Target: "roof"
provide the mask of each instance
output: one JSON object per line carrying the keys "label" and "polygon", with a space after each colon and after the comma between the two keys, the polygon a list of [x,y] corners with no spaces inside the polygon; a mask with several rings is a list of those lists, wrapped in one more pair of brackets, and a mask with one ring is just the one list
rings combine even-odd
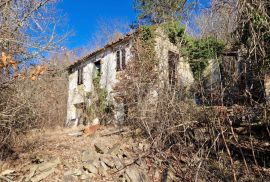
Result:
{"label": "roof", "polygon": [[132,35],[136,32],[133,32],[129,33],[115,41],[111,42],[107,44],[103,47],[94,51],[87,55],[79,59],[73,63],[74,64],[69,65],[67,69],[70,69],[80,65],[81,64],[85,62],[90,58],[101,52],[114,45],[123,41],[126,41],[130,39],[131,35]]}

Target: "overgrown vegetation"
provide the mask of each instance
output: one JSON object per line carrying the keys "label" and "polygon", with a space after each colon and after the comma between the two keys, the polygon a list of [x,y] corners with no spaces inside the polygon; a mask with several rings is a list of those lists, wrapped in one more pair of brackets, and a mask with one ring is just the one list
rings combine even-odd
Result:
{"label": "overgrown vegetation", "polygon": [[[265,145],[270,136],[268,131],[269,125],[269,107],[265,101],[259,100],[255,96],[259,91],[252,88],[253,79],[260,80],[261,84],[256,84],[257,88],[264,89],[263,81],[266,66],[268,70],[269,49],[267,40],[269,25],[266,29],[269,22],[269,10],[269,5],[260,1],[252,1],[252,6],[247,2],[238,1],[238,9],[240,13],[236,15],[240,19],[234,28],[240,37],[232,38],[233,32],[216,35],[210,33],[200,38],[194,38],[188,35],[180,24],[173,21],[173,15],[166,21],[160,16],[160,21],[171,42],[179,47],[180,53],[188,59],[195,78],[196,92],[205,101],[201,107],[186,98],[178,97],[177,93],[184,91],[179,88],[171,89],[168,85],[156,84],[166,82],[166,80],[160,80],[156,73],[158,62],[153,54],[149,58],[149,50],[153,50],[153,46],[135,38],[136,56],[127,68],[127,76],[123,76],[123,81],[117,85],[118,92],[126,93],[121,97],[128,107],[127,123],[132,127],[142,129],[143,133],[142,137],[147,137],[152,145],[150,157],[155,161],[160,161],[156,167],[163,167],[166,175],[169,171],[174,174],[176,181],[197,181],[201,180],[212,181],[247,181],[270,180],[270,174],[263,169],[269,168],[269,146]],[[206,83],[208,78],[204,78],[204,70],[210,66],[208,60],[213,60],[217,62],[217,80],[214,84]],[[212,11],[223,11],[219,9],[228,8],[225,2],[213,2]],[[143,26],[147,30],[145,35],[142,30],[138,37],[148,40],[152,38],[151,27]],[[149,7],[145,7],[145,15],[151,14]],[[221,41],[214,37],[222,37]],[[154,72],[146,72],[142,70],[150,70]],[[235,6],[234,2],[228,5]],[[155,8],[160,8],[156,3]],[[150,7],[154,4],[148,3]],[[229,33],[231,37],[227,40]],[[242,68],[241,64],[247,66]]]}
{"label": "overgrown vegetation", "polygon": [[[122,80],[116,85],[114,97],[116,103],[124,105],[126,124],[135,130],[139,128],[143,131],[139,136],[148,139],[151,147],[146,156],[155,163],[157,168],[162,169],[164,175],[172,174],[176,181],[270,181],[270,169],[269,127],[270,113],[269,104],[266,100],[265,85],[265,77],[269,74],[270,62],[270,6],[268,0],[212,0],[211,7],[200,14],[202,18],[198,23],[201,36],[195,37],[189,35],[185,26],[181,25],[190,9],[193,5],[193,1],[176,0],[164,0],[160,1],[146,0],[135,0],[135,6],[139,14],[139,20],[138,31],[134,34],[132,49],[133,56],[124,72],[118,73]],[[19,139],[32,129],[61,125],[65,119],[67,78],[63,71],[65,65],[49,64],[30,69],[29,65],[59,46],[58,42],[65,36],[59,38],[51,29],[60,19],[48,15],[54,14],[54,1],[40,1],[20,0],[18,1],[6,1],[0,4],[0,48],[1,53],[0,72],[0,159],[4,159],[11,154]],[[160,66],[161,61],[157,57],[155,46],[155,39],[158,35],[156,30],[161,26],[171,43],[178,47],[180,56],[188,60],[195,79],[194,85],[183,89],[180,84],[170,85],[166,71],[166,66]],[[105,89],[100,87],[100,74],[93,79],[94,92],[85,96],[91,105],[87,109],[87,119],[91,121],[96,118],[100,118],[105,121],[113,118],[112,107],[108,101],[108,94]],[[205,77],[204,73],[207,68],[212,69],[209,60],[215,61],[217,65],[210,78]],[[194,104],[194,95],[202,101]]]}
{"label": "overgrown vegetation", "polygon": [[186,33],[185,26],[183,26],[177,21],[171,21],[167,23],[164,23],[162,26],[167,34],[170,41],[174,44],[178,46],[182,56],[187,58],[190,64],[193,73],[195,78],[199,80],[203,78],[203,72],[209,64],[208,60],[213,59],[218,59],[222,54],[225,48],[225,43],[213,37],[199,38],[194,38],[189,35]]}
{"label": "overgrown vegetation", "polygon": [[135,3],[135,8],[138,12],[139,13],[138,18],[143,24],[159,24],[170,21],[175,20],[181,21],[188,13],[195,4],[195,1],[175,0],[161,0],[157,1],[147,0],[136,0]]}
{"label": "overgrown vegetation", "polygon": [[57,28],[61,26],[61,21],[55,8],[57,1],[47,1],[39,0],[35,1],[29,0],[22,0],[14,1],[0,1],[0,96],[0,160],[4,159],[12,154],[17,145],[21,145],[25,142],[23,136],[33,129],[40,129],[46,127],[53,127],[58,125],[62,125],[65,119],[66,107],[66,87],[67,83],[66,74],[63,74],[63,68],[66,64],[57,60],[57,62],[52,61],[53,58],[44,59],[51,51],[59,49],[67,34],[56,34]]}
{"label": "overgrown vegetation", "polygon": [[112,111],[112,106],[108,101],[108,94],[106,89],[101,87],[100,83],[101,77],[101,76],[99,73],[97,76],[96,74],[93,80],[94,91],[88,94],[90,95],[87,96],[88,102],[91,104],[85,109],[87,109],[86,116],[86,120],[90,123],[91,123],[93,119],[99,118],[103,119],[102,123],[105,124],[103,121],[107,119],[106,116],[108,116]]}

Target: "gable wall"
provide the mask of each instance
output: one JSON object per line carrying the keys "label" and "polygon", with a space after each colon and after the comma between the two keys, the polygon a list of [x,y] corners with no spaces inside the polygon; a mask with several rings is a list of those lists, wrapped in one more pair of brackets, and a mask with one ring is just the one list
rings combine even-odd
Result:
{"label": "gable wall", "polygon": [[[126,62],[128,62],[131,56],[130,49],[131,45],[129,40],[129,42],[122,42],[118,44],[113,47],[105,49],[105,50],[98,53],[94,56],[90,58],[79,66],[74,68],[69,75],[69,84],[67,110],[67,124],[72,120],[77,119],[76,113],[76,109],[75,105],[81,103],[91,103],[91,101],[86,99],[86,95],[94,90],[93,84],[94,66],[95,68],[94,62],[100,60],[101,60],[101,78],[100,83],[101,87],[106,89],[108,93],[108,99],[112,101],[112,95],[110,94],[114,86],[117,82],[116,73],[117,75],[116,68],[116,51],[125,47],[126,49]],[[78,73],[78,68],[83,68],[83,85],[77,85]]]}

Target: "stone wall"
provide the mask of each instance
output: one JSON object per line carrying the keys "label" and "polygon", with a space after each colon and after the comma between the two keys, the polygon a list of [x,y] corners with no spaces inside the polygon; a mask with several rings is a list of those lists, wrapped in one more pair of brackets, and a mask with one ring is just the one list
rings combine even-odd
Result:
{"label": "stone wall", "polygon": [[156,34],[157,35],[155,40],[156,44],[155,50],[157,54],[156,56],[160,63],[159,67],[160,77],[161,83],[168,82],[168,69],[169,71],[168,64],[168,58],[169,51],[179,54],[179,60],[177,64],[177,68],[176,75],[179,87],[189,87],[194,81],[193,73],[192,72],[189,64],[187,60],[184,59],[179,51],[178,47],[170,42],[167,36],[161,28],[157,29]]}
{"label": "stone wall", "polygon": [[[125,47],[126,49],[126,58],[127,62],[129,61],[131,56],[130,49],[131,43],[126,41],[118,44],[113,47],[105,49],[105,50],[98,53],[87,60],[79,66],[73,69],[69,76],[68,100],[67,107],[67,124],[71,122],[77,122],[74,120],[78,119],[76,113],[76,105],[83,103],[91,103],[91,100],[88,100],[86,96],[88,93],[93,91],[93,81],[95,62],[97,61],[101,61],[101,78],[100,83],[101,87],[106,89],[108,93],[108,100],[111,100],[113,103],[113,97],[111,93],[115,84],[117,83],[116,60],[116,51]],[[78,73],[78,69],[83,68],[83,85],[77,85]]]}
{"label": "stone wall", "polygon": [[[93,91],[93,78],[94,72],[95,62],[101,60],[101,79],[100,83],[101,87],[106,89],[108,93],[108,101],[114,103],[113,94],[113,88],[118,81],[117,73],[116,68],[116,51],[125,48],[126,50],[126,60],[127,64],[131,59],[132,55],[131,53],[132,41],[131,39],[127,41],[121,42],[94,55],[86,61],[73,69],[69,76],[69,92],[67,116],[67,124],[71,122],[71,121],[76,123],[76,120],[78,120],[78,116],[76,114],[77,110],[76,106],[82,103],[91,103],[91,100],[87,100],[86,94]],[[171,43],[165,34],[159,28],[156,33],[157,33],[155,50],[157,54],[156,56],[160,63],[159,67],[160,85],[164,87],[164,82],[168,82],[168,57],[169,51],[179,54],[180,58],[177,64],[177,77],[178,85],[185,87],[189,87],[194,81],[193,75],[190,68],[188,62],[183,59],[180,54],[178,49],[175,45]],[[78,69],[83,68],[83,85],[77,85],[78,73]],[[116,111],[115,116],[117,120],[122,117],[123,108],[120,104],[119,106],[115,106],[120,112]],[[150,95],[156,95],[154,90]]]}

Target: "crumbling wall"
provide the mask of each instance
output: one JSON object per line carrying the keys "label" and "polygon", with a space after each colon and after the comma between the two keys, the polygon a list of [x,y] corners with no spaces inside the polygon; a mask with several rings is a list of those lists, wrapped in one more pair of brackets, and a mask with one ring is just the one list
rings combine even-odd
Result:
{"label": "crumbling wall", "polygon": [[92,81],[93,70],[94,64],[90,62],[92,60],[88,60],[84,65],[80,65],[83,67],[83,83],[82,85],[78,85],[77,83],[78,79],[78,68],[81,68],[79,67],[74,69],[69,75],[69,83],[68,94],[67,113],[67,125],[72,124],[71,121],[77,120],[76,109],[75,105],[77,104],[84,103],[86,99],[86,96],[88,92],[91,92],[93,86]]}
{"label": "crumbling wall", "polygon": [[214,59],[209,59],[211,60],[206,60],[209,64],[206,68],[203,73],[203,77],[206,78],[207,82],[206,80],[206,87],[211,87],[211,86],[216,84],[220,82],[221,81],[220,78],[220,73],[219,64],[218,60]]}
{"label": "crumbling wall", "polygon": [[168,37],[160,27],[156,31],[156,35],[155,41],[156,43],[155,50],[157,54],[157,59],[159,60],[160,64],[159,68],[160,76],[161,83],[164,83],[164,81],[168,81],[168,59],[169,59],[168,55],[169,51],[179,54],[180,59],[179,60],[177,64],[177,70],[176,74],[179,87],[188,87],[194,82],[194,78],[189,64],[188,61],[181,57],[181,51],[180,53],[178,47],[169,41]]}

